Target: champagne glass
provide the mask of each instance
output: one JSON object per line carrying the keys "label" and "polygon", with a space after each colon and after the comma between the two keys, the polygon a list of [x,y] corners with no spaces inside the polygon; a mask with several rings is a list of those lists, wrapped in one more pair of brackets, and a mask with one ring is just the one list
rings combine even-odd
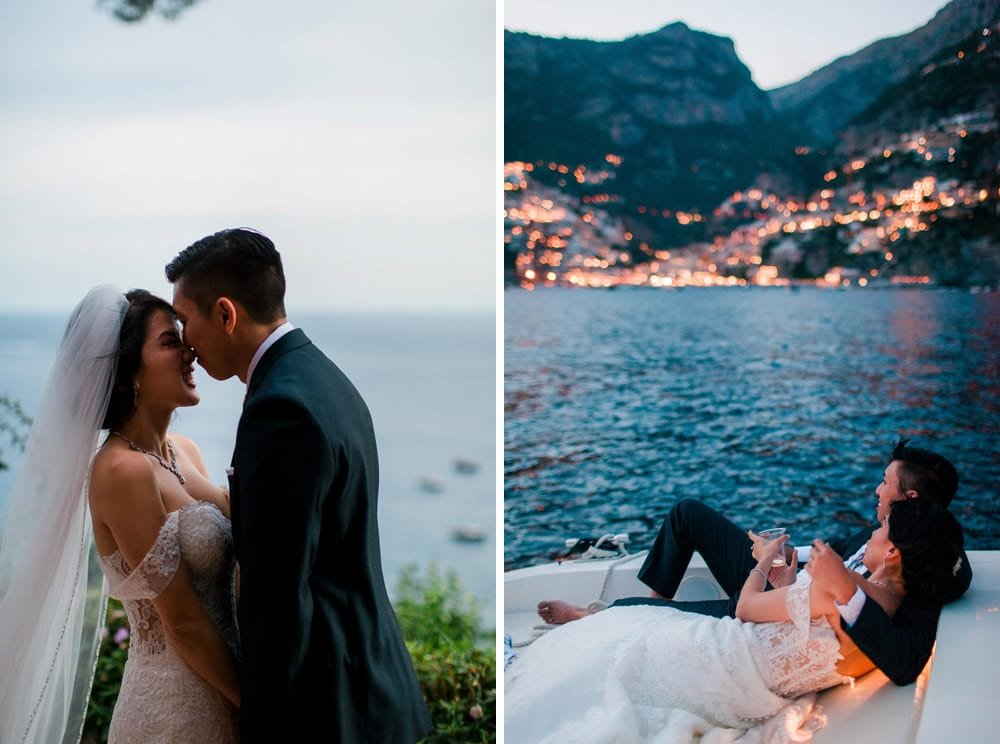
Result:
{"label": "champagne glass", "polygon": [[[786,534],[786,529],[782,527],[775,527],[759,531],[757,536],[770,541],[776,540]],[[772,567],[780,567],[786,565],[783,550],[773,558],[771,563]]]}

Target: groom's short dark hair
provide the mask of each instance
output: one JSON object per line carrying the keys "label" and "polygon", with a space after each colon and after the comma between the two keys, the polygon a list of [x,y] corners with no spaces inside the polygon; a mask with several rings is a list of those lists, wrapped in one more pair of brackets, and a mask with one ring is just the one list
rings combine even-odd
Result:
{"label": "groom's short dark hair", "polygon": [[959,481],[958,473],[954,465],[943,456],[929,450],[909,446],[909,439],[901,438],[896,442],[889,461],[899,461],[898,473],[901,491],[915,490],[919,496],[943,507],[948,507],[956,493]]}
{"label": "groom's short dark hair", "polygon": [[194,302],[201,312],[207,315],[216,299],[224,296],[238,301],[256,323],[270,323],[285,316],[284,295],[286,287],[281,258],[272,241],[260,232],[247,228],[236,228],[223,230],[203,238],[180,252],[165,268],[166,277],[172,284],[184,279],[184,291]]}

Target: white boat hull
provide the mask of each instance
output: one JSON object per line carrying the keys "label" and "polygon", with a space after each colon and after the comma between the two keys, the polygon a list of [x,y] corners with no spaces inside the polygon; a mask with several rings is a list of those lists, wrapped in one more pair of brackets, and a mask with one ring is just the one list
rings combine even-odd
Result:
{"label": "white boat hull", "polygon": [[[902,687],[894,685],[878,669],[858,679],[853,686],[841,686],[821,693],[818,699],[829,722],[812,740],[817,744],[938,744],[951,741],[966,743],[999,741],[996,706],[1000,696],[1000,551],[968,551],[974,574],[971,588],[965,596],[942,610],[935,652],[915,684]],[[649,589],[635,578],[645,552],[621,558],[552,563],[506,572],[504,586],[504,634],[510,635],[516,648],[528,644],[544,630],[535,608],[541,600],[560,599],[583,607],[596,599],[609,603],[622,597],[649,595]],[[718,598],[726,596],[696,553],[677,593],[677,599],[692,600]]]}

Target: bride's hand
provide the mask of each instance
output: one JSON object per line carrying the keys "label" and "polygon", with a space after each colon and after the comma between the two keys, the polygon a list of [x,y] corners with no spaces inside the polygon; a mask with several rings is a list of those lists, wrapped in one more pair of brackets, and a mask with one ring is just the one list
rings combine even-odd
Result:
{"label": "bride's hand", "polygon": [[784,544],[789,539],[789,535],[784,535],[774,540],[769,540],[761,537],[749,529],[746,533],[752,542],[751,551],[753,558],[760,564],[769,566],[771,560],[780,553],[784,556]]}
{"label": "bride's hand", "polygon": [[786,556],[786,564],[782,566],[772,567],[768,573],[768,580],[774,588],[788,586],[794,583],[796,579],[798,571],[798,550],[791,547],[790,558],[788,554],[787,546],[783,546]]}

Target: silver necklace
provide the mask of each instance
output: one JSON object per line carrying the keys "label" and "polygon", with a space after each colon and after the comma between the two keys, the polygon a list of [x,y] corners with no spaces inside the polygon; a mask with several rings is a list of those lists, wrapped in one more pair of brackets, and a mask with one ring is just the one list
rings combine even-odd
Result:
{"label": "silver necklace", "polygon": [[143,448],[130,438],[117,431],[111,431],[111,433],[117,436],[127,443],[132,450],[151,456],[164,468],[175,475],[183,486],[186,481],[184,477],[177,466],[176,459],[176,452],[170,440],[165,440],[170,457],[169,463],[157,452]]}
{"label": "silver necklace", "polygon": [[885,587],[889,593],[898,598],[899,596],[896,590],[892,587],[890,583],[872,579],[869,579],[869,583],[876,585]]}

